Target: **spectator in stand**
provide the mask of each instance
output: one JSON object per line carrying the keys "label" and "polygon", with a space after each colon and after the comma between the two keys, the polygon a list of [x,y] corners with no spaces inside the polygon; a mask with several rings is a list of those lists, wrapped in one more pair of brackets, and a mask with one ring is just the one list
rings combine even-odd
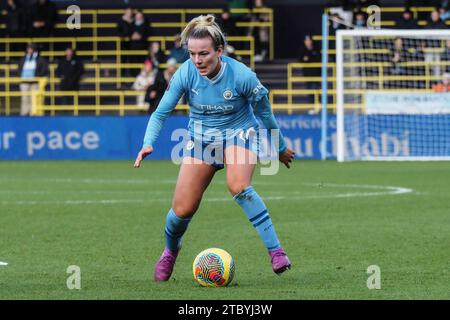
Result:
{"label": "spectator in stand", "polygon": [[38,77],[47,77],[49,74],[49,69],[47,60],[39,55],[38,47],[34,44],[28,44],[25,55],[20,61],[18,65],[18,74],[22,81],[20,84],[20,91],[22,92],[21,101],[21,108],[20,115],[24,116],[27,115],[31,115],[32,111],[32,92],[39,89]]}
{"label": "spectator in stand", "polygon": [[[254,58],[255,62],[261,62],[265,61],[269,48],[269,27],[255,27],[251,26],[246,34],[249,36],[253,36],[255,40],[255,56]],[[270,15],[266,13],[252,13],[250,17],[250,22],[256,23],[261,22],[265,23],[270,21]],[[254,4],[253,9],[268,9],[264,5],[263,0],[254,0]]]}
{"label": "spectator in stand", "polygon": [[135,18],[134,22],[131,26],[130,45],[133,50],[145,50],[148,48],[148,44],[147,39],[151,33],[150,23],[146,18],[141,10],[137,10],[135,14]]}
{"label": "spectator in stand", "polygon": [[441,20],[440,16],[440,12],[437,10],[433,10],[430,14],[430,19],[425,27],[425,29],[447,29],[447,25]]}
{"label": "spectator in stand", "polygon": [[[155,69],[153,63],[147,59],[143,68],[133,84],[132,87],[133,90],[142,91],[146,91],[149,86],[155,83],[157,69]],[[136,104],[140,107],[145,107],[145,93],[136,97]]]}
{"label": "spectator in stand", "polygon": [[29,15],[28,20],[30,24],[30,36],[35,37],[50,37],[53,33],[55,24],[57,20],[57,9],[55,4],[49,0],[38,0],[30,6],[29,11]]}
{"label": "spectator in stand", "polygon": [[[117,31],[120,38],[121,36],[121,49],[126,51],[130,49],[130,40],[132,32],[132,27],[134,23],[134,10],[131,8],[126,8],[123,15],[122,15],[120,20],[117,24]],[[123,53],[122,56],[122,63],[130,63],[133,61],[127,53]],[[126,68],[124,71],[125,76],[130,76],[131,72],[131,68]]]}
{"label": "spectator in stand", "polygon": [[[118,34],[121,38],[121,49],[126,51],[130,49],[130,40],[132,32],[132,27],[134,23],[134,10],[131,8],[126,8],[123,15],[122,15],[121,19],[117,24],[117,30]],[[127,64],[132,62],[129,54],[125,53],[121,56],[122,58],[122,62]],[[131,68],[124,68],[124,76],[131,76]]]}
{"label": "spectator in stand", "polygon": [[450,20],[450,11],[448,7],[440,7],[439,10],[440,15],[440,19],[445,23],[446,21]]}
{"label": "spectator in stand", "polygon": [[[78,91],[81,78],[84,72],[84,63],[77,57],[74,49],[70,47],[65,49],[65,54],[64,58],[59,61],[55,74],[61,79],[60,86],[60,91]],[[69,96],[62,96],[62,104],[66,105],[71,104],[72,99],[69,99]]]}
{"label": "spectator in stand", "polygon": [[[432,72],[432,75],[437,76],[441,75],[440,64],[440,53],[435,51],[429,50],[425,52],[425,62],[431,63],[430,64]],[[430,14],[430,20],[424,29],[447,29],[446,25],[440,18],[440,14],[438,10],[433,10]],[[426,43],[427,48],[437,48],[441,47],[441,40],[429,39]]]}
{"label": "spectator in stand", "polygon": [[[24,37],[26,33],[26,17],[24,8],[15,0],[7,0],[6,17],[6,35],[11,38]],[[25,51],[25,44],[21,43],[10,43],[9,49],[11,52],[18,51]],[[14,57],[11,58],[14,59]]]}
{"label": "spectator in stand", "polygon": [[447,39],[446,41],[446,45],[444,50],[441,54],[440,60],[446,63],[445,69],[444,72],[449,73],[450,73],[450,39]]}
{"label": "spectator in stand", "polygon": [[17,1],[18,0],[7,0],[6,17],[6,34],[10,37],[21,37],[25,36],[26,28],[26,20],[25,11]]}
{"label": "spectator in stand", "polygon": [[433,85],[432,88],[433,91],[439,93],[446,92],[450,92],[450,73],[444,73],[442,79],[442,81],[438,83]]}
{"label": "spectator in stand", "polygon": [[301,47],[299,57],[300,55],[299,62],[305,63],[312,62],[320,62],[321,60],[321,56],[319,50],[318,50],[314,47],[314,43],[311,35],[307,34],[304,38],[303,46]]}
{"label": "spectator in stand", "polygon": [[[372,5],[375,5],[380,6],[379,1],[375,0],[353,0],[349,2],[351,2],[351,6],[353,7],[353,11],[355,14],[355,21],[354,23],[357,28],[364,28],[368,27],[367,24],[367,18],[368,18],[367,14],[362,10]],[[360,21],[356,18],[358,14],[362,14],[364,18]],[[365,20],[363,24],[362,20]]]}
{"label": "spectator in stand", "polygon": [[413,56],[412,54],[413,61],[424,61],[425,59],[425,52],[427,47],[426,44],[426,40],[420,40],[416,47],[411,49],[413,49]]}
{"label": "spectator in stand", "polygon": [[189,55],[185,47],[185,46],[182,45],[181,41],[181,37],[180,33],[175,35],[174,43],[174,47],[172,48],[170,52],[169,59],[173,58],[180,64],[184,62],[188,59],[189,59]]}
{"label": "spectator in stand", "polygon": [[343,30],[347,29],[345,22],[342,18],[338,13],[334,13],[330,14],[330,20],[331,20],[329,28],[329,35],[331,36],[335,36],[337,30]]}
{"label": "spectator in stand", "polygon": [[231,36],[235,34],[235,30],[236,26],[235,27],[235,22],[232,17],[230,10],[227,8],[225,8],[220,17],[221,18],[217,20],[222,29],[226,37],[227,36]]}
{"label": "spectator in stand", "polygon": [[147,57],[144,62],[145,64],[148,60],[152,62],[154,66],[154,68],[159,68],[160,64],[165,63],[167,59],[166,55],[165,54],[161,49],[159,41],[155,41],[150,44],[148,52]]}
{"label": "spectator in stand", "polygon": [[[426,42],[426,41],[421,40],[415,47],[411,46],[411,61],[415,61],[421,63],[417,65],[419,66],[414,67],[414,74],[418,76],[420,75],[423,76],[425,75],[425,67],[423,64],[425,60]],[[421,87],[425,88],[425,82],[419,82],[419,84],[423,84]]]}
{"label": "spectator in stand", "polygon": [[[228,0],[228,10],[237,9],[250,9],[253,7],[252,4],[252,0]],[[239,12],[235,12],[233,13],[232,14],[232,19],[236,22],[247,22],[249,21],[250,17],[248,13]],[[245,32],[245,28],[237,28],[237,35],[244,35],[245,33],[246,32],[242,33],[243,29]]]}
{"label": "spectator in stand", "polygon": [[367,26],[367,20],[366,15],[365,13],[361,11],[357,11],[355,14],[354,23],[354,28],[357,29],[366,28]]}
{"label": "spectator in stand", "polygon": [[[303,45],[301,48],[299,54],[299,63],[316,63],[321,62],[321,56],[319,51],[314,47],[314,43],[311,35],[305,35]],[[321,77],[321,67],[305,67],[301,70],[303,71],[303,76],[308,77]],[[307,81],[306,84],[306,89],[312,90],[316,90],[320,89],[320,81]],[[314,102],[314,94],[308,95],[307,99],[308,103],[313,104]]]}
{"label": "spectator in stand", "polygon": [[[407,8],[411,8],[416,7],[414,8],[423,7],[432,7],[437,5],[436,1],[441,1],[439,0],[404,0],[404,4],[403,6]],[[426,20],[429,16],[428,12],[424,11],[416,11],[416,16],[417,20]]]}
{"label": "spectator in stand", "polygon": [[123,15],[122,14],[121,20],[117,23],[117,27],[118,35],[123,38],[127,38],[131,37],[132,27],[134,23],[134,12],[132,8],[126,8]]}
{"label": "spectator in stand", "polygon": [[417,20],[414,18],[413,13],[413,12],[408,9],[404,9],[406,10],[402,13],[402,18],[396,24],[396,28],[399,29],[419,29],[419,26]]}
{"label": "spectator in stand", "polygon": [[407,48],[404,46],[403,39],[397,36],[394,41],[393,47],[390,54],[390,61],[392,62],[392,66],[390,70],[390,75],[408,75],[408,69],[401,65],[404,62],[412,61],[412,57]]}
{"label": "spectator in stand", "polygon": [[[251,14],[247,12],[243,12],[240,10],[245,9],[249,10],[253,8],[252,1],[254,0],[227,0],[227,8],[231,13],[231,17],[235,24],[241,22],[250,22]],[[233,36],[246,36],[247,34],[248,28],[244,27],[236,27],[233,31]],[[236,42],[234,47],[238,50],[246,50],[245,42]],[[238,9],[238,12],[233,12],[232,13],[233,9]]]}
{"label": "spectator in stand", "polygon": [[170,58],[167,62],[167,68],[164,70],[159,70],[156,76],[154,83],[148,87],[145,96],[145,101],[149,107],[147,113],[152,114],[157,107],[166,90],[169,83],[173,75],[177,69],[177,62],[174,58]]}
{"label": "spectator in stand", "polygon": [[[149,23],[141,10],[137,10],[135,14],[135,18],[134,22],[131,27],[130,46],[130,50],[147,50],[149,45],[147,39],[150,36],[151,32],[150,24]],[[135,63],[141,63],[145,60],[145,56],[136,55],[132,55],[132,61]]]}
{"label": "spectator in stand", "polygon": [[[337,31],[339,30],[343,30],[348,29],[349,24],[337,13],[331,13],[329,16],[330,21],[329,24],[329,36],[335,36]],[[329,41],[328,46],[329,44],[329,49],[335,49],[335,41]],[[335,59],[332,56],[331,59]],[[329,61],[333,61],[335,60],[331,60]]]}

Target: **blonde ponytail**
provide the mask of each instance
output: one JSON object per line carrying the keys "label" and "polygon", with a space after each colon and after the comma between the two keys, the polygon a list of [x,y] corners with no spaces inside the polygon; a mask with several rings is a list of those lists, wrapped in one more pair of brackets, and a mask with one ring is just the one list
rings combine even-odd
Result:
{"label": "blonde ponytail", "polygon": [[208,14],[210,15],[202,15],[195,18],[190,21],[187,25],[183,31],[181,35],[181,40],[183,44],[187,44],[187,43],[190,38],[197,39],[202,39],[208,37],[212,39],[214,47],[216,50],[220,47],[225,48],[226,44],[225,36],[219,26],[215,21],[215,16]]}

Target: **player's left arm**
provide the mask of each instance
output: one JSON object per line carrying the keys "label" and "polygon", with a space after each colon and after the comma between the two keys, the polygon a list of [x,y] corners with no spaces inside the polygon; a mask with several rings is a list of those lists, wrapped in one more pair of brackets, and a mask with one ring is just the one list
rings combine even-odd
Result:
{"label": "player's left arm", "polygon": [[249,101],[253,108],[254,113],[261,121],[268,130],[274,129],[277,130],[279,139],[278,144],[279,158],[282,163],[286,165],[287,168],[290,168],[290,164],[295,154],[290,148],[287,148],[285,140],[272,111],[270,102],[268,98],[268,91],[260,82],[257,78],[255,73],[251,72],[249,76],[245,80],[242,85],[243,92]]}

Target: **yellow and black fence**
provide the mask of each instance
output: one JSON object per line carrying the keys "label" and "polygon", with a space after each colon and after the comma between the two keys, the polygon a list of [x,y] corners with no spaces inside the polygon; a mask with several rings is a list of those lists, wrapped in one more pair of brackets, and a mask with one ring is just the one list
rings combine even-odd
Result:
{"label": "yellow and black fence", "polygon": [[[344,69],[350,68],[371,70],[371,72],[365,72],[344,76],[344,84],[353,83],[372,83],[372,90],[383,91],[411,91],[413,87],[415,91],[432,92],[432,84],[442,80],[442,76],[433,72],[434,68],[439,67],[443,70],[450,67],[450,61],[436,61],[432,62],[416,61],[398,62],[398,66],[408,69],[415,70],[422,70],[422,72],[414,74],[393,75],[390,71],[394,65],[390,62],[385,61],[383,62],[348,62],[344,63]],[[304,112],[319,113],[322,107],[320,99],[322,91],[320,87],[322,80],[322,76],[303,76],[305,69],[315,69],[319,74],[322,64],[320,63],[289,63],[287,66],[288,70],[287,89],[273,90],[270,93],[270,100],[274,109],[281,109],[285,110],[290,114],[297,112]],[[336,65],[333,61],[328,64],[328,92],[331,97],[328,104],[328,108],[334,113],[336,109]],[[361,107],[364,103],[364,95],[370,88],[363,89],[345,89],[345,94],[359,96],[353,100],[358,100],[362,102],[357,104],[352,107]],[[409,88],[396,87],[393,83],[400,83],[406,87],[410,84]],[[306,89],[310,83],[316,84],[316,89]],[[307,96],[312,98],[310,102],[304,102]],[[420,81],[421,85],[417,86]],[[354,50],[356,53],[360,51]]]}
{"label": "yellow and black fence", "polygon": [[[397,24],[398,20],[400,20],[402,14],[405,10],[405,7],[380,7],[381,19],[380,23],[380,27],[385,28],[395,28]],[[408,8],[412,13],[414,19],[417,20],[419,26],[424,27],[428,24],[429,14],[437,8],[428,6],[420,7],[413,7]],[[326,8],[325,12],[329,14],[333,8]],[[367,12],[367,7],[360,8],[363,12]],[[445,23],[450,26],[450,20],[447,20]]]}
{"label": "yellow and black fence", "polygon": [[[117,64],[119,69],[124,56],[146,56],[149,51],[143,50],[123,50],[121,47],[122,39],[119,37],[110,36],[108,37],[61,37],[39,38],[6,38],[0,39],[0,46],[6,47],[2,53],[0,50],[0,58],[4,58],[7,63],[13,58],[18,58],[24,55],[24,51],[11,51],[10,47],[14,44],[23,44],[24,48],[29,43],[44,44],[47,48],[41,51],[41,55],[47,58],[51,62],[64,56],[64,51],[68,44],[77,51],[77,55],[81,57],[86,57],[94,61],[113,61]],[[254,68],[254,62],[255,42],[253,36],[229,36],[228,41],[232,46],[236,43],[240,43],[244,49],[236,50],[235,54],[247,59],[251,68]],[[167,43],[174,41],[174,36],[150,36],[147,41],[154,42],[159,42],[162,50],[168,55],[170,52],[167,48]],[[98,49],[101,47],[109,49]]]}
{"label": "yellow and black fence", "polygon": [[[110,83],[115,84],[116,78],[101,78],[102,69],[115,68],[115,64],[107,65],[93,64],[85,67],[94,71],[95,76],[82,79],[84,83],[91,83],[96,86],[94,90],[85,90],[69,92],[57,91],[56,87],[59,79],[54,76],[55,64],[50,67],[52,77],[42,79],[40,89],[32,94],[35,96],[33,105],[34,115],[41,115],[45,114],[54,115],[63,111],[77,115],[88,110],[98,115],[110,112],[120,115],[124,115],[128,112],[133,111],[142,112],[146,110],[136,104],[136,96],[144,94],[144,92],[131,90],[107,90],[101,88],[102,83]],[[305,69],[321,68],[321,63],[291,63],[287,65],[288,71],[288,88],[271,90],[269,96],[274,110],[291,113],[318,113],[321,109],[321,76],[311,77],[302,75]],[[414,91],[432,92],[432,84],[441,80],[441,76],[435,74],[431,70],[437,66],[443,67],[450,67],[450,61],[430,62],[416,61],[398,63],[403,67],[423,70],[423,74],[409,75],[392,75],[389,70],[393,65],[389,62],[346,62],[343,68],[369,68],[374,71],[369,75],[365,73],[348,75],[343,78],[345,83],[370,83],[374,84],[372,89],[379,91],[399,91],[412,89],[394,87],[390,84],[397,82],[422,82],[420,88],[415,86]],[[15,113],[12,109],[13,100],[19,99],[22,94],[18,89],[21,78],[9,76],[18,66],[0,65],[0,72],[5,76],[0,79],[0,84],[5,90],[0,91],[0,114],[7,115]],[[330,100],[328,108],[335,113],[336,81],[335,63],[329,63],[328,79]],[[368,89],[346,89],[345,94],[354,95],[359,102],[352,107],[359,108],[364,104],[364,95]],[[71,97],[72,104],[64,105],[58,102],[58,97],[67,96]],[[120,78],[119,81],[130,85],[135,78]],[[315,89],[306,89],[308,83],[316,83]],[[176,107],[180,110],[187,110],[186,104]],[[305,102],[305,97],[312,97],[311,101]]]}
{"label": "yellow and black fence", "polygon": [[[29,92],[22,92],[18,90],[6,91],[0,91],[0,115],[18,114],[19,102],[22,96],[27,95],[32,96],[32,102],[31,115],[35,116],[65,114],[69,113],[77,116],[84,112],[88,112],[97,115],[101,115],[106,113],[123,116],[130,112],[146,113],[147,109],[136,104],[136,97],[145,93],[144,91],[120,90],[115,90],[89,91],[85,90],[79,91],[49,91],[45,89],[48,84],[48,78],[27,79],[27,81],[36,81],[39,85],[37,90]],[[0,84],[8,88],[19,85],[23,80],[20,78],[12,77],[7,79],[0,79]],[[54,103],[63,97],[69,97],[72,103],[68,104]],[[187,110],[187,105],[178,105],[176,110]],[[14,105],[16,110],[12,109]]]}
{"label": "yellow and black fence", "polygon": [[[166,49],[165,41],[168,37],[181,32],[189,21],[194,17],[203,14],[213,14],[220,15],[224,10],[216,7],[209,9],[143,9],[142,11],[150,21],[150,26],[155,30],[153,33],[162,36],[152,37],[157,41],[162,41],[162,50]],[[81,22],[80,26],[84,37],[98,40],[116,34],[117,24],[123,14],[123,10],[119,9],[102,9],[88,10],[82,9],[80,12],[81,18]],[[274,38],[274,20],[273,9],[269,8],[239,9],[235,8],[229,11],[233,14],[263,14],[267,16],[267,21],[261,21],[235,22],[236,28],[244,29],[253,28],[267,28],[269,33],[269,58],[273,60],[275,55]],[[77,30],[67,30],[67,23],[58,23],[55,25],[56,31],[60,30],[64,31],[62,35],[72,34],[77,35]],[[72,13],[65,10],[59,10],[59,21],[65,21]],[[228,41],[232,42],[237,36],[231,35],[227,37]],[[5,29],[5,24],[0,24],[0,29]],[[95,51],[101,49],[98,46],[91,49]],[[94,44],[99,43],[95,40]],[[5,15],[6,11],[1,14]]]}

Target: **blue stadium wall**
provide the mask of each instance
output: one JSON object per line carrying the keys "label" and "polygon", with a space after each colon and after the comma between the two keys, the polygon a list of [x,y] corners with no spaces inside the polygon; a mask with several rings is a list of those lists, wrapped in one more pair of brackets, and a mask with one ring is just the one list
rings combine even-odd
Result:
{"label": "blue stadium wall", "polygon": [[[140,149],[148,120],[147,116],[110,117],[106,116],[98,117],[91,116],[87,117],[0,117],[0,160],[133,160]],[[436,123],[450,123],[450,115],[370,115],[356,121],[364,128],[364,122],[373,122],[379,130],[367,133],[363,130],[357,137],[349,137],[347,144],[348,154],[359,157],[356,153],[366,156],[450,156],[450,145],[445,143],[450,139],[450,127],[440,128],[440,136],[434,138],[436,144],[423,145],[424,136],[431,135],[436,128]],[[287,145],[294,150],[298,159],[320,159],[321,127],[321,120],[319,115],[276,115],[277,120],[286,139]],[[176,129],[187,129],[188,116],[171,116],[166,121],[155,146],[155,150],[151,159],[170,160],[173,150],[181,151],[181,146],[186,144],[188,136],[186,130],[181,130],[184,136]],[[336,116],[329,116],[328,123],[327,158],[336,159]],[[403,124],[402,128],[392,128],[388,123],[401,120]]]}
{"label": "blue stadium wall", "polygon": [[[0,117],[0,160],[133,160],[140,149],[148,120],[147,116],[109,117],[105,116],[99,117]],[[437,123],[450,123],[450,115],[373,115],[354,120],[364,128],[366,122],[373,122],[379,130],[367,133],[363,130],[360,134],[347,140],[347,150],[349,155],[359,157],[356,153],[366,156],[450,156],[450,146],[447,142],[450,138],[450,127],[441,126],[438,137],[433,135],[434,143],[429,143],[424,147],[424,140],[434,132]],[[286,139],[287,145],[295,151],[297,159],[320,159],[321,127],[321,120],[319,115],[276,115],[277,120]],[[188,116],[171,116],[167,120],[156,143],[152,159],[169,160],[173,150],[181,150],[180,146],[186,143],[188,137],[186,131],[184,136],[172,134],[187,128]],[[329,116],[328,123],[327,158],[336,159],[336,116]],[[388,123],[401,120],[404,125],[400,128],[392,128]]]}
{"label": "blue stadium wall", "polygon": [[[0,160],[66,160],[72,159],[85,160],[129,160],[134,159],[141,146],[148,120],[147,116],[107,117],[109,116],[93,117],[0,117]],[[296,153],[299,159],[321,159],[320,151],[321,121],[319,116],[311,115],[298,115],[294,116],[278,115],[277,119],[286,138],[288,144]],[[187,128],[188,116],[172,116],[167,119],[156,144],[152,159],[171,159],[171,153],[173,148],[180,143],[181,137],[172,142],[172,134],[176,128]],[[331,152],[330,156],[335,157],[333,150],[335,149],[335,117],[330,117],[328,124],[330,136],[328,147]]]}

